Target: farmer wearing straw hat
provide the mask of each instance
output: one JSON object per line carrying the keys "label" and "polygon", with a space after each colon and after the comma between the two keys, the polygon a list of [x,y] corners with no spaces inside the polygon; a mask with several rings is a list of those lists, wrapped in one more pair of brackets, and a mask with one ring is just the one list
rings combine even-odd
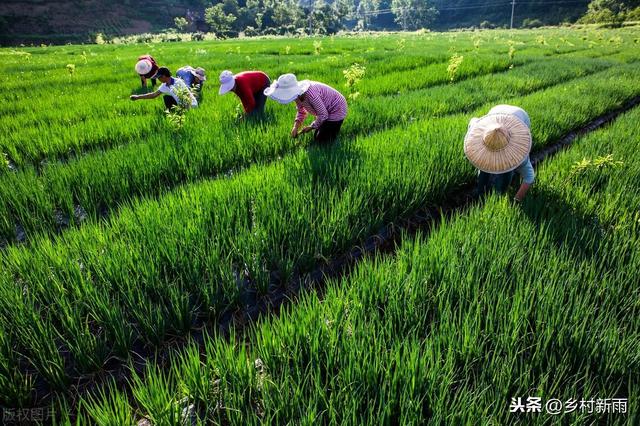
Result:
{"label": "farmer wearing straw hat", "polygon": [[135,69],[141,80],[141,84],[143,88],[147,88],[147,79],[151,79],[152,87],[155,86],[156,82],[155,75],[159,68],[155,60],[152,56],[147,54],[142,56],[138,57],[138,61],[135,66]]}
{"label": "farmer wearing straw hat", "polygon": [[201,86],[206,80],[206,76],[205,69],[200,67],[196,68],[191,67],[189,64],[180,68],[176,72],[176,76],[184,81],[188,87],[193,89],[195,86],[199,85]]}
{"label": "farmer wearing straw hat", "polygon": [[510,184],[515,171],[521,176],[522,182],[515,196],[515,201],[520,202],[525,196],[529,188],[534,181],[535,175],[529,156],[532,145],[529,116],[524,110],[516,106],[504,105],[498,105],[490,110],[484,117],[471,119],[464,142],[464,152],[469,161],[479,169],[478,182],[478,192],[483,195],[492,187],[500,193],[504,193]]}
{"label": "farmer wearing straw hat", "polygon": [[263,115],[266,101],[266,97],[263,92],[265,88],[269,87],[270,81],[268,75],[260,71],[245,71],[234,75],[230,70],[226,70],[221,73],[219,78],[220,84],[219,94],[223,95],[229,92],[233,92],[240,98],[246,115],[249,116]]}
{"label": "farmer wearing straw hat", "polygon": [[134,101],[142,99],[154,99],[162,94],[165,106],[169,110],[175,106],[180,105],[186,108],[197,107],[198,103],[196,98],[191,92],[184,81],[178,78],[173,78],[169,69],[165,67],[160,67],[154,78],[158,78],[162,83],[155,92],[139,95],[131,95],[130,99]]}
{"label": "farmer wearing straw hat", "polygon": [[[331,142],[336,139],[347,112],[347,104],[343,95],[332,87],[316,81],[305,80],[298,82],[295,74],[284,74],[268,88],[263,93],[283,105],[295,101],[297,109],[297,113],[291,135],[294,138],[301,134],[314,131],[314,141],[321,143]],[[309,126],[301,127],[309,113],[317,118]]]}

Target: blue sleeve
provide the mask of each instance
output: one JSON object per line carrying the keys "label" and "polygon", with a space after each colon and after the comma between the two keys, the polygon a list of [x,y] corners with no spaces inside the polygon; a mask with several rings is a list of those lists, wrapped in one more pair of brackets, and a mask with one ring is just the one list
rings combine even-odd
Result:
{"label": "blue sleeve", "polygon": [[528,156],[525,161],[517,168],[517,172],[519,173],[522,179],[523,183],[530,184],[534,183],[535,177],[535,173],[531,162]]}
{"label": "blue sleeve", "polygon": [[182,79],[186,84],[189,88],[192,84],[193,80],[193,76],[188,70],[180,69],[176,72],[176,76]]}
{"label": "blue sleeve", "polygon": [[522,111],[518,111],[518,114],[516,114],[524,123],[530,130],[531,128],[531,124],[529,116],[524,110],[520,110]]}

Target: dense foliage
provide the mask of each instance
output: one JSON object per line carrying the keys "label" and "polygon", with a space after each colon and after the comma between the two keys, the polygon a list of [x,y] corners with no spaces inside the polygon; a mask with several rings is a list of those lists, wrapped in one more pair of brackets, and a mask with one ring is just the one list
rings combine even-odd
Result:
{"label": "dense foliage", "polygon": [[[221,36],[269,34],[333,33],[342,29],[359,30],[410,30],[424,28],[440,29],[462,27],[501,27],[510,24],[511,8],[509,0],[267,0],[184,0],[162,1],[142,0],[138,1],[120,0],[109,2],[102,0],[77,1],[61,0],[50,2],[39,0],[22,1],[7,0],[0,3],[0,43],[59,43],[70,40],[95,41],[96,33],[105,34],[107,39],[116,35],[155,32],[174,27],[180,31],[211,31]],[[586,12],[589,0],[566,1],[562,0],[532,0],[516,3],[515,26],[536,26],[529,23],[556,24],[566,21],[574,22]]]}
{"label": "dense foliage", "polygon": [[579,21],[583,23],[602,23],[619,26],[625,21],[635,21],[640,20],[640,0],[629,0],[623,2],[619,0],[594,0],[589,3],[587,13]]}

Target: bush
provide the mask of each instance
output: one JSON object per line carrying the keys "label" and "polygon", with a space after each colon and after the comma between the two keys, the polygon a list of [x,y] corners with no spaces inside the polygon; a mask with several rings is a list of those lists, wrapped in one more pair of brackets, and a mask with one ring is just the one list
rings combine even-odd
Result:
{"label": "bush", "polygon": [[483,29],[492,29],[496,28],[495,24],[494,24],[489,21],[485,20],[480,23],[480,28]]}
{"label": "bush", "polygon": [[616,0],[592,0],[588,7],[588,10],[586,14],[580,18],[579,23],[601,23],[609,25],[607,26],[617,27],[621,26],[625,19],[626,12],[627,10],[624,4]]}
{"label": "bush", "polygon": [[100,45],[108,43],[107,42],[105,35],[102,33],[98,32],[95,36],[95,43]]}
{"label": "bush", "polygon": [[640,21],[640,6],[636,8],[631,10],[626,13],[625,20],[628,21]]}
{"label": "bush", "polygon": [[523,20],[522,25],[523,28],[537,28],[543,26],[543,22],[541,20],[537,19],[532,19],[528,18]]}
{"label": "bush", "polygon": [[174,25],[176,29],[180,32],[182,32],[186,30],[186,29],[189,25],[189,23],[187,19],[183,17],[175,17],[174,20]]}
{"label": "bush", "polygon": [[285,35],[295,35],[297,29],[295,25],[291,24],[289,25],[285,25],[282,27],[284,36]]}
{"label": "bush", "polygon": [[251,26],[247,26],[244,31],[244,35],[248,37],[254,37],[259,35],[259,34],[258,30]]}

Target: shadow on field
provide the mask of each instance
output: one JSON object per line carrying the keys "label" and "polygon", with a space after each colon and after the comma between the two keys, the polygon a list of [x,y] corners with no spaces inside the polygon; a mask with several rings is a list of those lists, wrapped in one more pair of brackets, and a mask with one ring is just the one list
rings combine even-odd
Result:
{"label": "shadow on field", "polygon": [[568,248],[577,259],[593,258],[597,253],[605,235],[596,216],[587,214],[578,207],[567,203],[561,195],[548,188],[540,186],[534,188],[528,196],[523,206],[523,210],[530,221],[539,228],[546,231],[558,247]]}

